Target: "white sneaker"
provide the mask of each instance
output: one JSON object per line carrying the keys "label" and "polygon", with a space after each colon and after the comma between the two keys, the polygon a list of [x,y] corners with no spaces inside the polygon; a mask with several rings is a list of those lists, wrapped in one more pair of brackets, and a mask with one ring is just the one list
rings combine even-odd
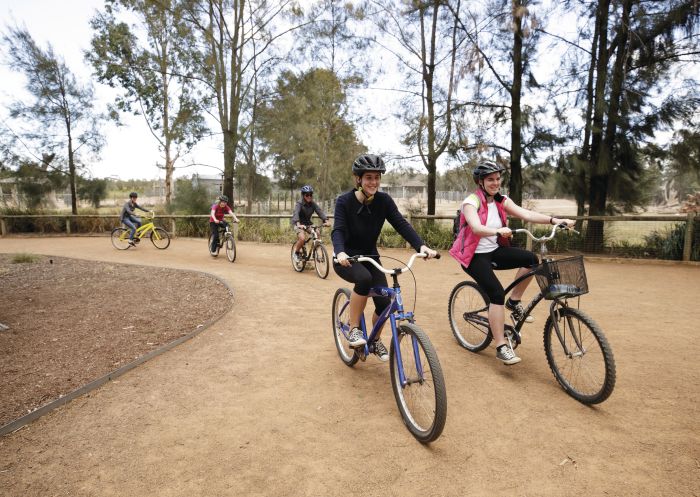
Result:
{"label": "white sneaker", "polygon": [[508,345],[502,345],[497,348],[496,353],[497,359],[501,360],[504,364],[509,365],[513,365],[522,361]]}
{"label": "white sneaker", "polygon": [[362,331],[358,327],[354,327],[348,335],[347,339],[351,348],[357,348],[366,345],[367,341],[363,336]]}

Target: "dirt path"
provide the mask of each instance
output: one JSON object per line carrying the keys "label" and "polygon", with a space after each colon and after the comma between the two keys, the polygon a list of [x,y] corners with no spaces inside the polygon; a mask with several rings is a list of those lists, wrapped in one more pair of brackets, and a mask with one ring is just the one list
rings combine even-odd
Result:
{"label": "dirt path", "polygon": [[[201,270],[223,277],[234,290],[234,310],[195,339],[0,440],[0,489],[3,496],[260,496],[415,496],[601,496],[698,496],[700,479],[700,433],[697,428],[700,389],[699,342],[686,334],[695,332],[699,321],[700,267],[624,264],[596,261],[587,264],[591,292],[581,303],[605,330],[617,358],[618,382],[611,399],[594,409],[575,402],[559,388],[548,368],[542,349],[543,306],[539,309],[519,351],[524,362],[510,369],[495,362],[492,348],[476,356],[456,346],[447,322],[447,296],[463,275],[449,258],[417,264],[419,324],[431,335],[446,375],[449,417],[442,437],[428,448],[418,444],[402,425],[391,390],[387,366],[370,359],[351,370],[339,361],[331,338],[329,309],[332,293],[342,282],[333,273],[323,282],[312,272],[295,274],[288,263],[288,246],[241,243],[236,264],[206,256],[203,240],[177,239],[164,253],[147,246],[125,252],[114,251],[106,238],[0,239],[0,252],[28,252]],[[407,259],[408,251],[387,250],[383,253]],[[365,426],[368,432],[358,437],[352,432]],[[414,287],[406,277],[406,295]]]}

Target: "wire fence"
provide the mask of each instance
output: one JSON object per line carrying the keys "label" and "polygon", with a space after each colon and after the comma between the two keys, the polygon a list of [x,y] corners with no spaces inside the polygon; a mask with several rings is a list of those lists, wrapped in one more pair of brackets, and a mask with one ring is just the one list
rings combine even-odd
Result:
{"label": "wire fence", "polygon": [[[643,258],[694,261],[700,260],[700,217],[693,213],[685,215],[645,216],[624,216],[570,217],[577,220],[580,234],[567,233],[557,237],[548,244],[548,249],[554,253],[577,253],[609,255],[615,257]],[[60,214],[38,214],[0,215],[0,235],[107,235],[120,224],[116,215],[93,214],[74,215]],[[291,243],[295,237],[291,226],[289,214],[236,214],[241,221],[234,231],[238,240],[268,243]],[[441,215],[428,216],[408,213],[407,218],[429,246],[444,250],[451,247],[453,239],[453,216]],[[207,237],[209,233],[208,215],[163,215],[156,216],[156,224],[167,230],[172,236]],[[407,244],[388,223],[383,230],[379,242],[382,247],[402,247]],[[548,226],[534,225],[526,226],[537,235],[550,231]],[[530,248],[530,243],[523,237],[515,237],[515,244]],[[323,238],[329,243],[331,227],[323,231]]]}

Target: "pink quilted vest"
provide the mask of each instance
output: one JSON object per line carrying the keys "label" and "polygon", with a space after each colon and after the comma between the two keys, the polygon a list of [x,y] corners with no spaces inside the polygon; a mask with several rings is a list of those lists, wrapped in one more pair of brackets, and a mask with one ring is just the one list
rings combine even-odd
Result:
{"label": "pink quilted vest", "polygon": [[[449,254],[465,267],[469,266],[481,237],[473,233],[471,228],[466,221],[463,211],[460,214],[460,230],[449,252]],[[480,189],[475,192],[479,200],[478,216],[482,225],[485,225],[488,215],[488,208],[485,196],[482,190]],[[507,227],[507,215],[504,209],[503,204],[506,198],[504,195],[500,203],[496,201],[496,206],[503,225]]]}

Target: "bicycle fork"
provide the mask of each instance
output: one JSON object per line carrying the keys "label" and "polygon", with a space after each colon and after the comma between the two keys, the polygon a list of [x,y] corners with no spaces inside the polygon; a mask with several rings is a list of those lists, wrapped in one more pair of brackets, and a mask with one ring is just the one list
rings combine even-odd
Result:
{"label": "bicycle fork", "polygon": [[582,343],[580,333],[577,333],[573,321],[569,315],[564,316],[564,328],[568,327],[572,339],[575,345],[576,350],[571,352],[566,342],[566,331],[562,332],[560,327],[561,317],[560,309],[568,307],[568,303],[565,301],[554,300],[550,307],[550,315],[553,325],[553,327],[562,346],[565,355],[570,359],[584,356],[586,352]]}

